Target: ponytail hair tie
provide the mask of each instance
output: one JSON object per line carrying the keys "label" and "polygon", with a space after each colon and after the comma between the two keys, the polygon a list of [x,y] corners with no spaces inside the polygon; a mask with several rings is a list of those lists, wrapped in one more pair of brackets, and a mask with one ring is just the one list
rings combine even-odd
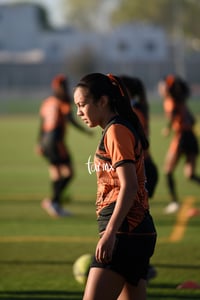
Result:
{"label": "ponytail hair tie", "polygon": [[167,79],[165,80],[168,87],[169,88],[171,88],[175,81],[175,76],[171,75],[169,75],[165,78]]}
{"label": "ponytail hair tie", "polygon": [[53,79],[51,83],[52,88],[55,89],[56,89],[65,85],[66,85],[67,79],[65,75],[63,74],[60,74],[56,75]]}
{"label": "ponytail hair tie", "polygon": [[110,80],[112,84],[113,85],[118,87],[121,95],[123,98],[125,95],[123,89],[119,82],[115,77],[115,76],[111,74],[107,74],[107,76]]}

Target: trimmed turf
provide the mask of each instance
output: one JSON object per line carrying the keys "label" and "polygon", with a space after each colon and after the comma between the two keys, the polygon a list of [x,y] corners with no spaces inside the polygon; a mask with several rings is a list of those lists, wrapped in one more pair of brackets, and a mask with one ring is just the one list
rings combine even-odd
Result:
{"label": "trimmed turf", "polygon": [[[96,179],[95,174],[89,175],[86,164],[89,156],[93,154],[102,131],[96,128],[92,137],[82,134],[72,127],[69,128],[68,137],[68,143],[73,157],[75,170],[75,177],[63,198],[67,208],[73,212],[73,217],[55,220],[48,217],[41,209],[40,202],[49,192],[47,165],[43,159],[35,154],[34,150],[39,122],[38,117],[35,113],[37,107],[34,107],[34,114],[9,114],[1,116],[0,123],[0,246],[0,299],[63,299],[78,300],[82,298],[83,287],[75,281],[72,272],[72,265],[76,258],[85,253],[90,253],[94,251],[97,238],[97,228],[95,210]],[[200,290],[180,290],[175,288],[181,283],[188,280],[192,280],[200,283],[200,239],[199,234],[200,216],[189,219],[184,223],[185,229],[183,236],[176,242],[171,242],[169,238],[177,222],[177,215],[167,216],[163,214],[163,209],[169,200],[162,170],[164,158],[170,138],[163,138],[160,133],[165,121],[161,113],[161,103],[151,103],[151,133],[152,153],[159,168],[160,177],[155,196],[151,201],[151,211],[154,217],[158,233],[158,241],[155,253],[152,259],[152,263],[156,268],[159,275],[148,284],[148,299],[172,300],[179,299],[200,299]],[[200,188],[184,178],[182,173],[183,161],[182,159],[175,173],[179,195],[183,204],[191,196],[194,196],[194,206],[200,208]],[[200,102],[196,101],[190,105],[197,115],[198,123],[196,127],[197,132],[200,133]],[[200,173],[200,164],[198,160],[198,173]]]}

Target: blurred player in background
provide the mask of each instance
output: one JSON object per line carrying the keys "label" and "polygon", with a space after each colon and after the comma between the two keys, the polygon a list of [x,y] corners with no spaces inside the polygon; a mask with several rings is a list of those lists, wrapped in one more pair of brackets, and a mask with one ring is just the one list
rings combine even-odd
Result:
{"label": "blurred player in background", "polygon": [[36,149],[37,153],[45,157],[49,164],[49,172],[52,189],[52,193],[51,197],[43,200],[41,204],[42,208],[52,217],[59,217],[68,216],[72,213],[63,209],[61,202],[61,196],[64,190],[68,185],[74,174],[71,157],[68,148],[65,143],[66,126],[70,123],[80,130],[87,132],[86,129],[77,123],[72,114],[71,103],[67,78],[62,74],[58,74],[52,81],[52,90],[53,92],[51,96],[44,100],[40,108],[40,116],[41,122],[37,147]]}
{"label": "blurred player in background", "polygon": [[[149,105],[147,100],[146,91],[143,82],[138,78],[125,75],[124,75],[120,77],[122,80],[127,89],[129,96],[131,100],[131,105],[134,111],[137,115],[142,125],[147,138],[148,138],[150,144],[149,118]],[[145,150],[144,154],[145,170],[147,179],[146,186],[146,187],[148,191],[149,198],[152,198],[154,194],[156,186],[158,182],[158,169],[154,161],[150,152],[150,146],[149,148]]]}
{"label": "blurred player in background", "polygon": [[163,107],[168,123],[166,127],[163,131],[163,136],[168,136],[171,130],[174,132],[166,157],[164,168],[167,181],[167,185],[171,198],[171,202],[165,209],[165,213],[173,213],[177,211],[180,206],[176,190],[175,180],[174,179],[173,174],[180,158],[183,154],[185,157],[184,175],[189,179],[199,184],[200,184],[200,176],[195,175],[195,169],[199,151],[198,142],[194,132],[195,120],[187,105],[187,101],[190,95],[190,90],[187,82],[178,76],[168,75],[165,79],[160,82],[158,86],[158,90],[163,100]]}
{"label": "blurred player in background", "polygon": [[[130,99],[132,108],[137,115],[143,127],[145,133],[148,139],[150,144],[149,118],[149,106],[147,98],[146,91],[145,87],[143,83],[139,78],[125,75],[120,76],[124,84],[127,89]],[[150,200],[153,196],[158,182],[158,169],[154,161],[150,152],[150,145],[149,148],[144,151],[144,157],[145,171],[147,179],[146,186]],[[147,280],[149,280],[155,277],[157,273],[156,269],[151,265],[149,267]]]}

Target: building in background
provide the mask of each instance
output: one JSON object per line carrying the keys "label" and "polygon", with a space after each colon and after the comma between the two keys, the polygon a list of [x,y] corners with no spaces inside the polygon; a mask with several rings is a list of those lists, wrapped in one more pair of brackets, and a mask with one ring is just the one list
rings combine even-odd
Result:
{"label": "building in background", "polygon": [[120,73],[140,76],[144,81],[149,89],[154,89],[161,76],[173,71],[173,58],[170,49],[170,42],[165,32],[160,28],[147,24],[139,23],[123,24],[106,33],[100,33],[93,31],[80,30],[73,27],[65,27],[57,29],[51,28],[45,16],[45,12],[39,5],[26,3],[15,4],[0,5],[0,85],[1,89],[9,87],[18,88],[30,88],[34,86],[47,88],[52,77],[60,71],[71,75],[72,81],[89,72],[107,72]]}
{"label": "building in background", "polygon": [[114,62],[120,59],[124,61],[143,60],[152,60],[165,59],[167,46],[165,33],[160,29],[153,26],[142,24],[131,24],[123,25],[114,30],[103,35],[97,32],[85,31],[81,31],[74,28],[66,27],[57,30],[53,29],[44,22],[43,9],[39,6],[35,4],[19,4],[12,5],[0,5],[0,52],[9,52],[14,54],[36,50],[40,50],[43,54],[43,60],[52,60],[63,61],[68,56],[78,53],[83,48],[88,47],[94,52],[104,53],[104,57]]}

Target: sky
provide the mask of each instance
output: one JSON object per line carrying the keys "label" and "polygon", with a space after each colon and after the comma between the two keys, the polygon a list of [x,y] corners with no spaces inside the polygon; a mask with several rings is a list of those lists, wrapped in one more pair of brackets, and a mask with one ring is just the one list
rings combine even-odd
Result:
{"label": "sky", "polygon": [[[21,2],[28,2],[37,3],[43,6],[44,6],[48,13],[50,23],[54,26],[58,27],[64,25],[65,23],[64,16],[62,15],[62,11],[59,4],[60,0],[33,0],[31,1],[25,0]],[[17,0],[19,1],[11,0],[0,0],[0,4],[5,4],[19,2],[21,1]]]}
{"label": "sky", "polygon": [[[56,27],[60,27],[64,25],[67,25],[66,21],[66,17],[62,12],[62,5],[58,5],[60,4],[62,0],[22,0],[21,2],[26,2],[37,3],[43,6],[47,11],[50,24]],[[108,29],[109,27],[109,17],[110,13],[117,4],[119,0],[100,0],[98,1],[102,1],[102,6],[98,16],[95,15],[95,18],[94,23],[98,29],[103,31]],[[5,4],[19,2],[21,1],[19,0],[0,0],[0,4]]]}

